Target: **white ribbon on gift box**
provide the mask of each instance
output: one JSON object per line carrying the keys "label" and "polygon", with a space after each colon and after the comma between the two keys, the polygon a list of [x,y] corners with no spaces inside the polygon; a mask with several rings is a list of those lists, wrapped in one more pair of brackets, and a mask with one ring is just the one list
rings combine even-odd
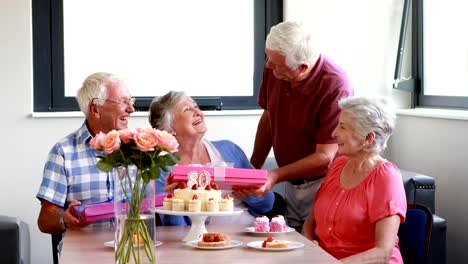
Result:
{"label": "white ribbon on gift box", "polygon": [[214,181],[217,182],[225,182],[225,171],[226,167],[214,167]]}

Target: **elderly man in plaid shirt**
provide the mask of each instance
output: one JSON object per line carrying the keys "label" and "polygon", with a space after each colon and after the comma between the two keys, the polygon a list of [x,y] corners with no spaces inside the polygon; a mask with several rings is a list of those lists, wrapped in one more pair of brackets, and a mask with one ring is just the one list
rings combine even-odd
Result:
{"label": "elderly man in plaid shirt", "polygon": [[100,171],[96,166],[97,156],[104,154],[92,148],[89,143],[93,136],[100,132],[106,133],[114,129],[118,130],[127,128],[129,116],[134,112],[134,99],[130,94],[125,84],[111,73],[95,73],[87,77],[77,94],[77,99],[80,109],[84,114],[86,118],[81,127],[54,145],[50,151],[44,169],[42,182],[36,197],[41,201],[41,208],[38,220],[39,229],[44,233],[57,234],[62,234],[68,229],[78,229],[90,224],[79,220],[73,213],[72,206],[109,201],[113,198],[113,174]]}

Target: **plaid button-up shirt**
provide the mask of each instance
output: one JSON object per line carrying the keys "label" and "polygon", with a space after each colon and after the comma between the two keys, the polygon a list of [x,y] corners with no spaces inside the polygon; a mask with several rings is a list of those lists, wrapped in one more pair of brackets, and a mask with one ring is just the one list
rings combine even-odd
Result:
{"label": "plaid button-up shirt", "polygon": [[97,155],[104,156],[103,152],[94,149],[88,144],[92,138],[85,121],[82,126],[76,131],[54,145],[49,154],[44,169],[42,182],[36,197],[41,200],[46,200],[61,207],[67,208],[68,204],[73,200],[77,200],[84,204],[91,204],[108,201],[112,200],[114,187],[113,172],[106,173],[99,170],[96,166],[98,160]]}

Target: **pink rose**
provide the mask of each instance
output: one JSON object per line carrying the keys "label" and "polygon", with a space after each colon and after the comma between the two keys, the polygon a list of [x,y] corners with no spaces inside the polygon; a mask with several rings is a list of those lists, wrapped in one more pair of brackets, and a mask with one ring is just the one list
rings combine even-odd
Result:
{"label": "pink rose", "polygon": [[101,143],[103,138],[104,138],[105,134],[101,132],[99,132],[96,136],[91,139],[90,144],[92,147],[98,150],[101,150],[103,147]]}
{"label": "pink rose", "polygon": [[120,142],[119,132],[115,130],[112,130],[104,136],[100,142],[103,148],[105,153],[108,154],[112,153],[115,149],[116,150],[120,148],[121,140]]}
{"label": "pink rose", "polygon": [[159,146],[169,152],[173,153],[178,151],[178,148],[179,144],[174,136],[166,131],[160,130],[156,130],[156,135],[159,141]]}
{"label": "pink rose", "polygon": [[154,147],[158,145],[158,139],[156,135],[156,130],[152,128],[137,128],[136,132],[133,138],[137,146],[140,150],[144,152],[147,151],[154,151]]}
{"label": "pink rose", "polygon": [[124,144],[128,144],[133,137],[136,132],[134,129],[121,129],[123,130],[119,130],[120,139]]}

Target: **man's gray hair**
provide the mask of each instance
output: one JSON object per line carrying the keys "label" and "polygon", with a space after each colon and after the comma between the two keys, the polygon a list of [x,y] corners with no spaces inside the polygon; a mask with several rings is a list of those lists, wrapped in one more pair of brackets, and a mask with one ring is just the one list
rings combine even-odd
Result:
{"label": "man's gray hair", "polygon": [[305,29],[301,23],[290,21],[285,21],[272,27],[266,39],[266,49],[277,51],[286,56],[286,65],[293,70],[302,64],[309,63],[313,66],[317,61],[320,55],[320,53],[312,39],[311,34]]}
{"label": "man's gray hair", "polygon": [[370,132],[375,132],[375,139],[372,145],[369,146],[369,151],[379,153],[383,152],[387,146],[387,142],[394,130],[396,123],[396,114],[392,102],[386,98],[374,99],[363,97],[354,97],[350,97],[344,98],[339,101],[339,108],[350,117],[353,122],[354,127],[358,136],[365,138]]}
{"label": "man's gray hair", "polygon": [[98,72],[88,76],[83,83],[81,87],[77,92],[76,99],[79,105],[81,111],[87,116],[88,112],[88,107],[90,103],[95,98],[103,99],[105,100],[96,100],[95,103],[101,106],[107,98],[107,88],[109,85],[120,81],[116,76],[110,73],[102,72]]}
{"label": "man's gray hair", "polygon": [[170,132],[173,130],[174,111],[175,106],[187,95],[183,92],[177,91],[171,91],[166,94],[162,96],[154,98],[150,105],[149,110],[149,122],[153,128],[164,130]]}

